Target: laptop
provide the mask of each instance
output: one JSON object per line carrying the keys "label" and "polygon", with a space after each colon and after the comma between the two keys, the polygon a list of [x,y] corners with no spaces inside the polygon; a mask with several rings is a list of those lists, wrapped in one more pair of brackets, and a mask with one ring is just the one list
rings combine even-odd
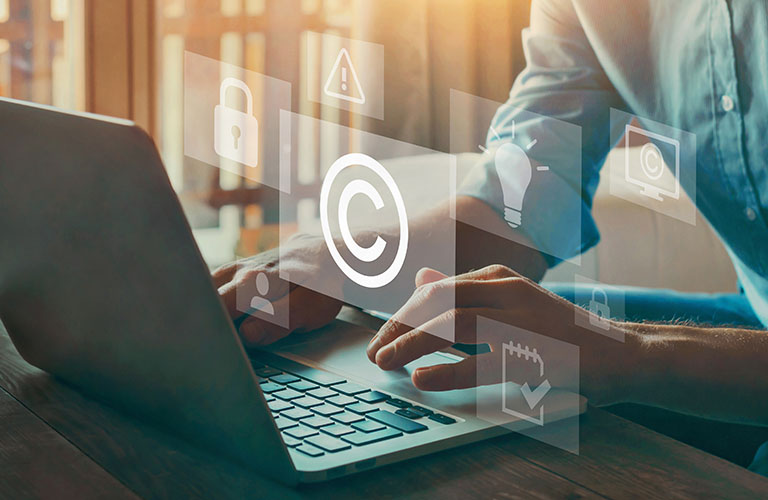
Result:
{"label": "laptop", "polygon": [[[79,388],[86,394],[252,468],[256,472],[289,484],[323,481],[501,434],[515,425],[497,426],[476,416],[477,393],[471,389],[441,393],[421,393],[410,384],[410,372],[416,367],[460,359],[449,353],[434,353],[394,372],[383,372],[367,360],[364,350],[380,321],[346,307],[336,321],[319,331],[289,337],[265,350],[246,353],[217,293],[151,137],[130,122],[0,98],[0,318],[21,355],[32,364]],[[575,414],[552,393],[547,398],[547,421]],[[581,397],[578,412],[583,412],[587,401]]]}

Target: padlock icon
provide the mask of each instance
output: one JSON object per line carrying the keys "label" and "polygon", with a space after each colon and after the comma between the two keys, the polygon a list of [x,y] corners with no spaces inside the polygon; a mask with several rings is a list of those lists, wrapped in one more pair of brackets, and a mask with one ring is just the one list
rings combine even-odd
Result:
{"label": "padlock icon", "polygon": [[[610,308],[608,304],[608,296],[604,289],[595,286],[592,291],[592,297],[589,306],[589,311],[590,323],[594,326],[606,330],[610,330]],[[598,295],[602,296],[598,299]]]}
{"label": "padlock icon", "polygon": [[[258,163],[259,149],[258,145],[259,141],[258,121],[253,114],[253,96],[248,86],[243,81],[229,76],[222,81],[220,89],[220,103],[215,107],[214,120],[214,150],[220,156],[244,164],[250,167],[256,167]],[[237,88],[243,91],[246,97],[246,112],[226,106],[226,93],[231,88]]]}

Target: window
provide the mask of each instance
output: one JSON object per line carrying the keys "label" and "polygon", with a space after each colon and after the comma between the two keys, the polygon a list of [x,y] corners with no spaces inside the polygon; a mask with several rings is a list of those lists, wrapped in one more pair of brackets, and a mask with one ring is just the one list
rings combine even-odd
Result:
{"label": "window", "polygon": [[0,0],[0,95],[25,100],[54,105],[58,107],[81,110],[85,108],[83,29],[83,0]]}
{"label": "window", "polygon": [[[292,110],[315,116],[320,115],[320,106],[303,99],[305,86],[308,79],[304,64],[304,38],[307,31],[327,31],[343,35],[348,33],[351,13],[351,0],[283,0],[276,2],[265,0],[160,0],[156,6],[156,52],[157,70],[155,134],[173,185],[179,193],[205,258],[212,266],[226,262],[238,255],[250,255],[275,246],[278,240],[276,213],[278,206],[277,193],[241,177],[185,157],[183,140],[184,50],[190,51],[291,82],[293,89]],[[341,111],[323,110],[323,118],[338,121],[346,120]]]}

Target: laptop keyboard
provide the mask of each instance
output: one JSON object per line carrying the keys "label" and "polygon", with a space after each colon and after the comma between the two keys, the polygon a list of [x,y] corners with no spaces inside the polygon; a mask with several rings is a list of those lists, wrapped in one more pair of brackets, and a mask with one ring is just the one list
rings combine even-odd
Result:
{"label": "laptop keyboard", "polygon": [[443,425],[457,423],[455,418],[353,382],[333,374],[290,362],[291,366],[285,370],[252,358],[251,362],[260,382],[262,390],[284,441],[287,446],[310,457],[318,457],[427,430],[426,420]]}

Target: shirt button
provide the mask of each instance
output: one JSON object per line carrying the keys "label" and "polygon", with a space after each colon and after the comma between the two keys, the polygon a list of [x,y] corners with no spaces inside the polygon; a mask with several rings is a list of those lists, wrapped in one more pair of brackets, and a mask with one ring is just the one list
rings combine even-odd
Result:
{"label": "shirt button", "polygon": [[749,221],[753,221],[756,219],[757,215],[754,209],[748,206],[745,210],[745,215]]}
{"label": "shirt button", "polygon": [[729,96],[727,95],[723,95],[721,99],[721,105],[723,110],[727,112],[729,112],[734,109],[734,103],[733,99]]}

